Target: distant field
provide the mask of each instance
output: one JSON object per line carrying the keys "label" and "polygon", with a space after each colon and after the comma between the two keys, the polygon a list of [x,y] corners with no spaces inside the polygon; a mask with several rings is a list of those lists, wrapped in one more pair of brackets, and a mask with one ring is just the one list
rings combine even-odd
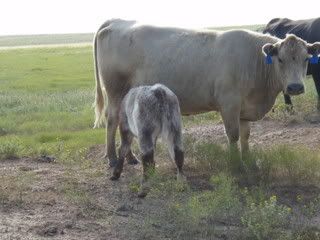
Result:
{"label": "distant field", "polygon": [[34,35],[30,35],[8,36],[0,36],[0,47],[6,47],[23,46],[34,45],[63,44],[86,43],[91,43],[93,39],[93,33],[80,33],[78,34],[54,34]]}
{"label": "distant field", "polygon": [[[91,43],[93,39],[94,33],[80,33],[78,34],[52,34],[32,35],[4,36],[0,36],[0,47],[12,47],[19,46],[40,45],[49,45],[64,44],[87,43]],[[242,26],[238,26],[216,27],[210,27],[210,29],[226,30],[231,29],[247,29],[255,31],[260,31],[264,25],[244,25]]]}

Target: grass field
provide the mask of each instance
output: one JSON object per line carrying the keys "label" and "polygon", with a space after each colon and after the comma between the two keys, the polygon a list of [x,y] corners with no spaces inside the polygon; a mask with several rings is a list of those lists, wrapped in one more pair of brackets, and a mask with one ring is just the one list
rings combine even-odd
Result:
{"label": "grass field", "polygon": [[[209,113],[184,118],[186,154],[187,158],[186,171],[189,181],[187,186],[178,185],[173,179],[172,170],[165,164],[160,164],[158,173],[154,178],[154,189],[143,203],[135,199],[139,173],[136,169],[126,169],[132,176],[126,173],[121,187],[109,183],[107,178],[108,170],[102,158],[105,129],[92,129],[93,123],[94,79],[92,59],[92,48],[87,46],[23,48],[0,50],[0,211],[10,224],[14,214],[35,216],[50,225],[34,225],[32,221],[27,224],[22,220],[21,237],[24,230],[32,237],[49,236],[53,223],[59,231],[51,234],[63,236],[59,232],[62,227],[66,233],[64,239],[91,238],[98,239],[104,236],[115,236],[112,239],[169,239],[319,239],[320,225],[319,221],[320,199],[319,185],[320,175],[320,155],[317,148],[309,148],[299,141],[297,146],[275,144],[277,140],[265,150],[255,146],[247,162],[260,161],[260,175],[255,184],[244,184],[229,173],[227,164],[228,154],[224,143],[212,143],[197,134],[188,134],[194,127],[221,126],[221,120],[218,113]],[[314,111],[316,100],[314,85],[311,79],[306,79],[307,93],[293,98],[296,114],[292,116],[285,111],[282,96],[278,98],[273,112],[269,113],[268,118],[277,123],[287,122],[297,124],[304,124],[306,116]],[[77,43],[89,40],[93,35],[88,34],[76,36],[66,35],[54,38],[47,36],[35,37],[25,37],[0,38],[0,46],[39,44]],[[164,147],[160,143],[157,156],[161,160],[167,158]],[[55,164],[46,163],[42,165],[38,161],[46,157],[55,158]],[[70,228],[57,222],[73,218]],[[119,223],[126,222],[125,226],[113,226],[109,222]],[[255,173],[249,171],[247,177],[255,180]],[[0,233],[5,223],[0,221]],[[127,210],[116,210],[124,205]],[[8,226],[16,226],[17,221]],[[27,215],[33,209],[33,215]],[[262,146],[270,144],[265,141]]]}

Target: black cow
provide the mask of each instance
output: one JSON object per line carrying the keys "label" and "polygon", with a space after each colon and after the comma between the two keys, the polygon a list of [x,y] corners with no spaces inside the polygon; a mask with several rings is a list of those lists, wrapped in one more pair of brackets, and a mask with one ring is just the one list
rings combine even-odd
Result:
{"label": "black cow", "polygon": [[[292,20],[285,18],[275,18],[270,21],[267,25],[263,31],[263,33],[268,33],[279,38],[285,38],[287,33],[291,33],[303,39],[309,43],[313,43],[319,41],[320,41],[320,18],[309,19],[305,20]],[[309,62],[308,66],[307,75],[312,75],[314,81],[318,96],[317,108],[320,112],[320,64],[310,64]],[[284,94],[285,103],[292,108],[292,104],[290,96],[286,94]]]}

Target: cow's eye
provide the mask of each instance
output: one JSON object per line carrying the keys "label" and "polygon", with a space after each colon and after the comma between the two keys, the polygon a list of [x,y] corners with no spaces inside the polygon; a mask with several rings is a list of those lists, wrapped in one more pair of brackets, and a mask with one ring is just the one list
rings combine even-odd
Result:
{"label": "cow's eye", "polygon": [[277,59],[280,61],[278,62],[283,63],[283,60],[279,58]]}

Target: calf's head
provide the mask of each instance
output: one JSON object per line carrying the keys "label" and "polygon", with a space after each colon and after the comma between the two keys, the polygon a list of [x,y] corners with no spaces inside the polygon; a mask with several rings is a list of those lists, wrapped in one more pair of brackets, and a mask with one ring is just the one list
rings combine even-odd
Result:
{"label": "calf's head", "polygon": [[299,38],[294,35],[287,35],[285,39],[279,41],[273,44],[269,43],[265,44],[262,48],[262,52],[268,59],[268,63],[273,64],[276,74],[282,84],[284,92],[291,95],[296,95],[300,94],[304,92],[304,86],[303,81],[306,76],[308,63],[311,56],[318,56],[320,53],[320,42],[309,44],[303,40]]}

